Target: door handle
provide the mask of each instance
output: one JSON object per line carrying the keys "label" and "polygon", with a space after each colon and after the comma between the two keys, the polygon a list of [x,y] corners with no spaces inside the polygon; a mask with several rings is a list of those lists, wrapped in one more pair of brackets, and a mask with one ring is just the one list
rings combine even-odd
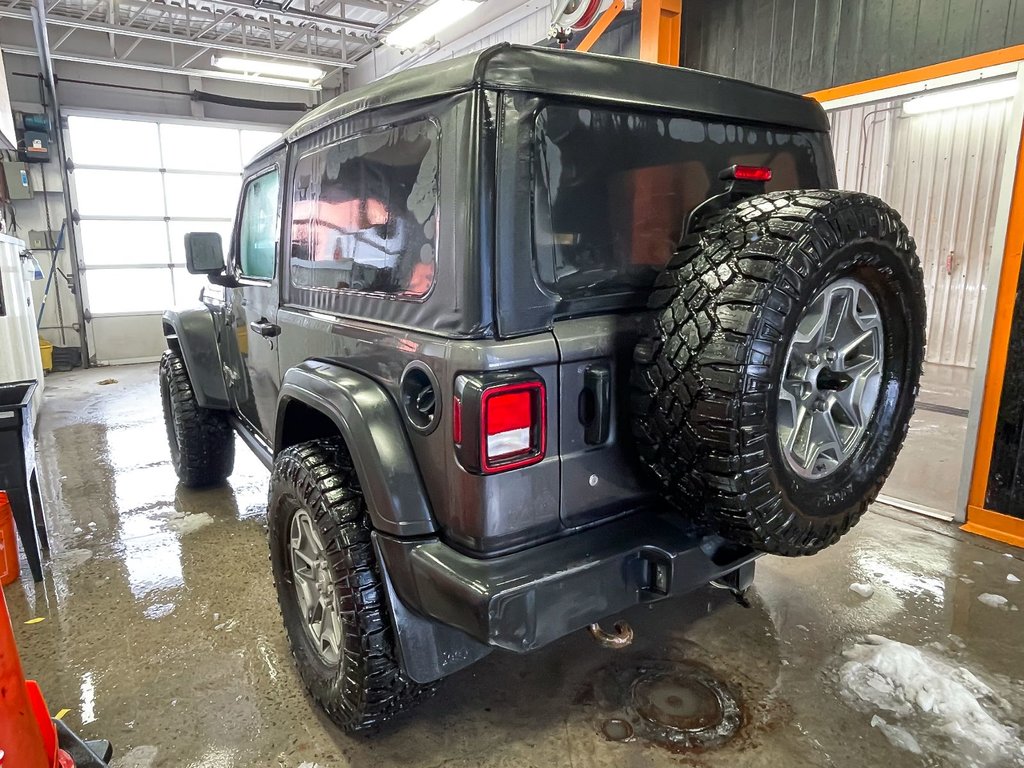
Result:
{"label": "door handle", "polygon": [[269,322],[264,317],[259,320],[250,322],[249,326],[252,331],[266,338],[274,338],[280,335],[282,329],[279,325]]}
{"label": "door handle", "polygon": [[593,365],[586,368],[583,377],[583,390],[580,395],[579,408],[579,418],[584,427],[584,440],[587,445],[598,445],[604,443],[609,438],[611,410],[611,374],[607,365]]}

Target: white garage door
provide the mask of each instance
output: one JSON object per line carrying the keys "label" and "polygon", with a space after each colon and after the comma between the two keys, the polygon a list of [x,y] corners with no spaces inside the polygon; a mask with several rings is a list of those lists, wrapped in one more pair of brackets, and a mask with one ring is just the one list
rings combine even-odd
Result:
{"label": "white garage door", "polygon": [[128,119],[73,115],[68,118],[69,152],[73,166],[71,181],[89,331],[90,348],[97,362],[126,362],[156,359],[164,347],[159,316],[166,308],[195,301],[205,280],[186,273],[183,238],[188,231],[217,231],[228,244],[243,167],[253,155],[280,135],[280,131],[192,122]]}

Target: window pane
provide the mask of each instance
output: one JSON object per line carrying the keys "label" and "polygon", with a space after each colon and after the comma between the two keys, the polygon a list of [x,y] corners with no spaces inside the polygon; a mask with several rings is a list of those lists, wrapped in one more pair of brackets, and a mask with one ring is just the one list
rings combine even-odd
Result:
{"label": "window pane", "polygon": [[168,223],[171,259],[174,263],[185,264],[184,236],[190,232],[215,232],[221,235],[223,250],[225,254],[230,253],[230,243],[232,231],[232,221],[189,221],[173,220]]}
{"label": "window pane", "polygon": [[160,172],[130,171],[76,170],[71,174],[77,197],[78,211],[83,215],[130,216],[164,216],[163,192]]}
{"label": "window pane", "polygon": [[163,167],[170,169],[214,171],[241,171],[239,136],[238,130],[229,128],[217,128],[206,126],[165,123],[160,125],[161,146],[163,154]]}
{"label": "window pane", "polygon": [[161,167],[158,136],[156,123],[138,121],[71,116],[68,118],[71,156],[76,165],[102,165],[120,167],[146,167],[154,169]]}
{"label": "window pane", "polygon": [[[432,286],[435,260],[438,142],[435,124],[426,121],[378,132],[318,150],[299,160],[294,179],[291,261],[291,283],[298,289],[324,288],[413,297],[423,296]],[[306,303],[314,299],[307,294]]]}
{"label": "window pane", "polygon": [[93,314],[144,312],[160,311],[172,305],[171,276],[169,269],[111,269],[107,270],[86,270],[85,275],[89,309]]}
{"label": "window pane", "polygon": [[629,303],[646,303],[652,282],[675,251],[685,218],[700,202],[725,189],[717,174],[732,165],[770,166],[773,176],[767,191],[815,186],[820,176],[818,160],[826,157],[822,134],[791,132],[768,128],[627,111],[551,104],[537,115],[533,181],[535,264],[538,276],[551,291],[568,300],[618,293]]}
{"label": "window pane", "polygon": [[191,275],[184,267],[175,267],[172,271],[173,275],[174,305],[177,306],[198,303],[201,290],[205,287],[210,290],[214,288],[204,275]]}
{"label": "window pane", "polygon": [[86,265],[140,264],[151,263],[168,263],[169,259],[166,224],[160,221],[83,220],[80,225],[82,258]]}
{"label": "window pane", "polygon": [[241,216],[240,231],[240,254],[242,274],[253,277],[272,278],[275,271],[275,260],[280,220],[279,213],[279,175],[276,169],[253,179],[247,186],[245,201]]}
{"label": "window pane", "polygon": [[243,130],[240,131],[241,149],[241,156],[243,165],[248,164],[252,160],[254,156],[279,138],[282,134],[277,131],[265,131]]}
{"label": "window pane", "polygon": [[174,217],[189,218],[194,217],[231,219],[234,215],[242,177],[230,176],[196,175],[176,173],[167,173],[165,177],[168,216]]}

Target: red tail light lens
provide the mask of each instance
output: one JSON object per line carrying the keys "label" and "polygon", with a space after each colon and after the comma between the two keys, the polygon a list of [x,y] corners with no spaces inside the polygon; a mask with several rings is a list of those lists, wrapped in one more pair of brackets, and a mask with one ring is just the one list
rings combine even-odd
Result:
{"label": "red tail light lens", "polygon": [[484,432],[486,436],[486,450],[489,459],[501,459],[516,455],[530,449],[532,440],[531,431],[535,408],[531,391],[516,391],[500,392],[484,398]]}
{"label": "red tail light lens", "polygon": [[535,464],[544,458],[546,449],[546,391],[544,381],[530,370],[512,374],[502,373],[463,374],[456,377],[452,411],[452,433],[456,456],[460,464],[471,473],[492,474]]}
{"label": "red tail light lens", "polygon": [[767,182],[772,179],[772,172],[770,168],[766,167],[762,167],[739,165],[732,167],[732,178],[743,181]]}

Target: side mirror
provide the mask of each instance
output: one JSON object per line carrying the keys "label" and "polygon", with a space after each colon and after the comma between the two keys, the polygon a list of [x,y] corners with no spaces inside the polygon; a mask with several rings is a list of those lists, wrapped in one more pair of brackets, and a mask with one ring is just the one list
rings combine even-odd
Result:
{"label": "side mirror", "polygon": [[186,268],[189,273],[197,275],[213,275],[223,273],[225,266],[225,262],[221,237],[218,233],[202,232],[192,232],[185,235]]}

